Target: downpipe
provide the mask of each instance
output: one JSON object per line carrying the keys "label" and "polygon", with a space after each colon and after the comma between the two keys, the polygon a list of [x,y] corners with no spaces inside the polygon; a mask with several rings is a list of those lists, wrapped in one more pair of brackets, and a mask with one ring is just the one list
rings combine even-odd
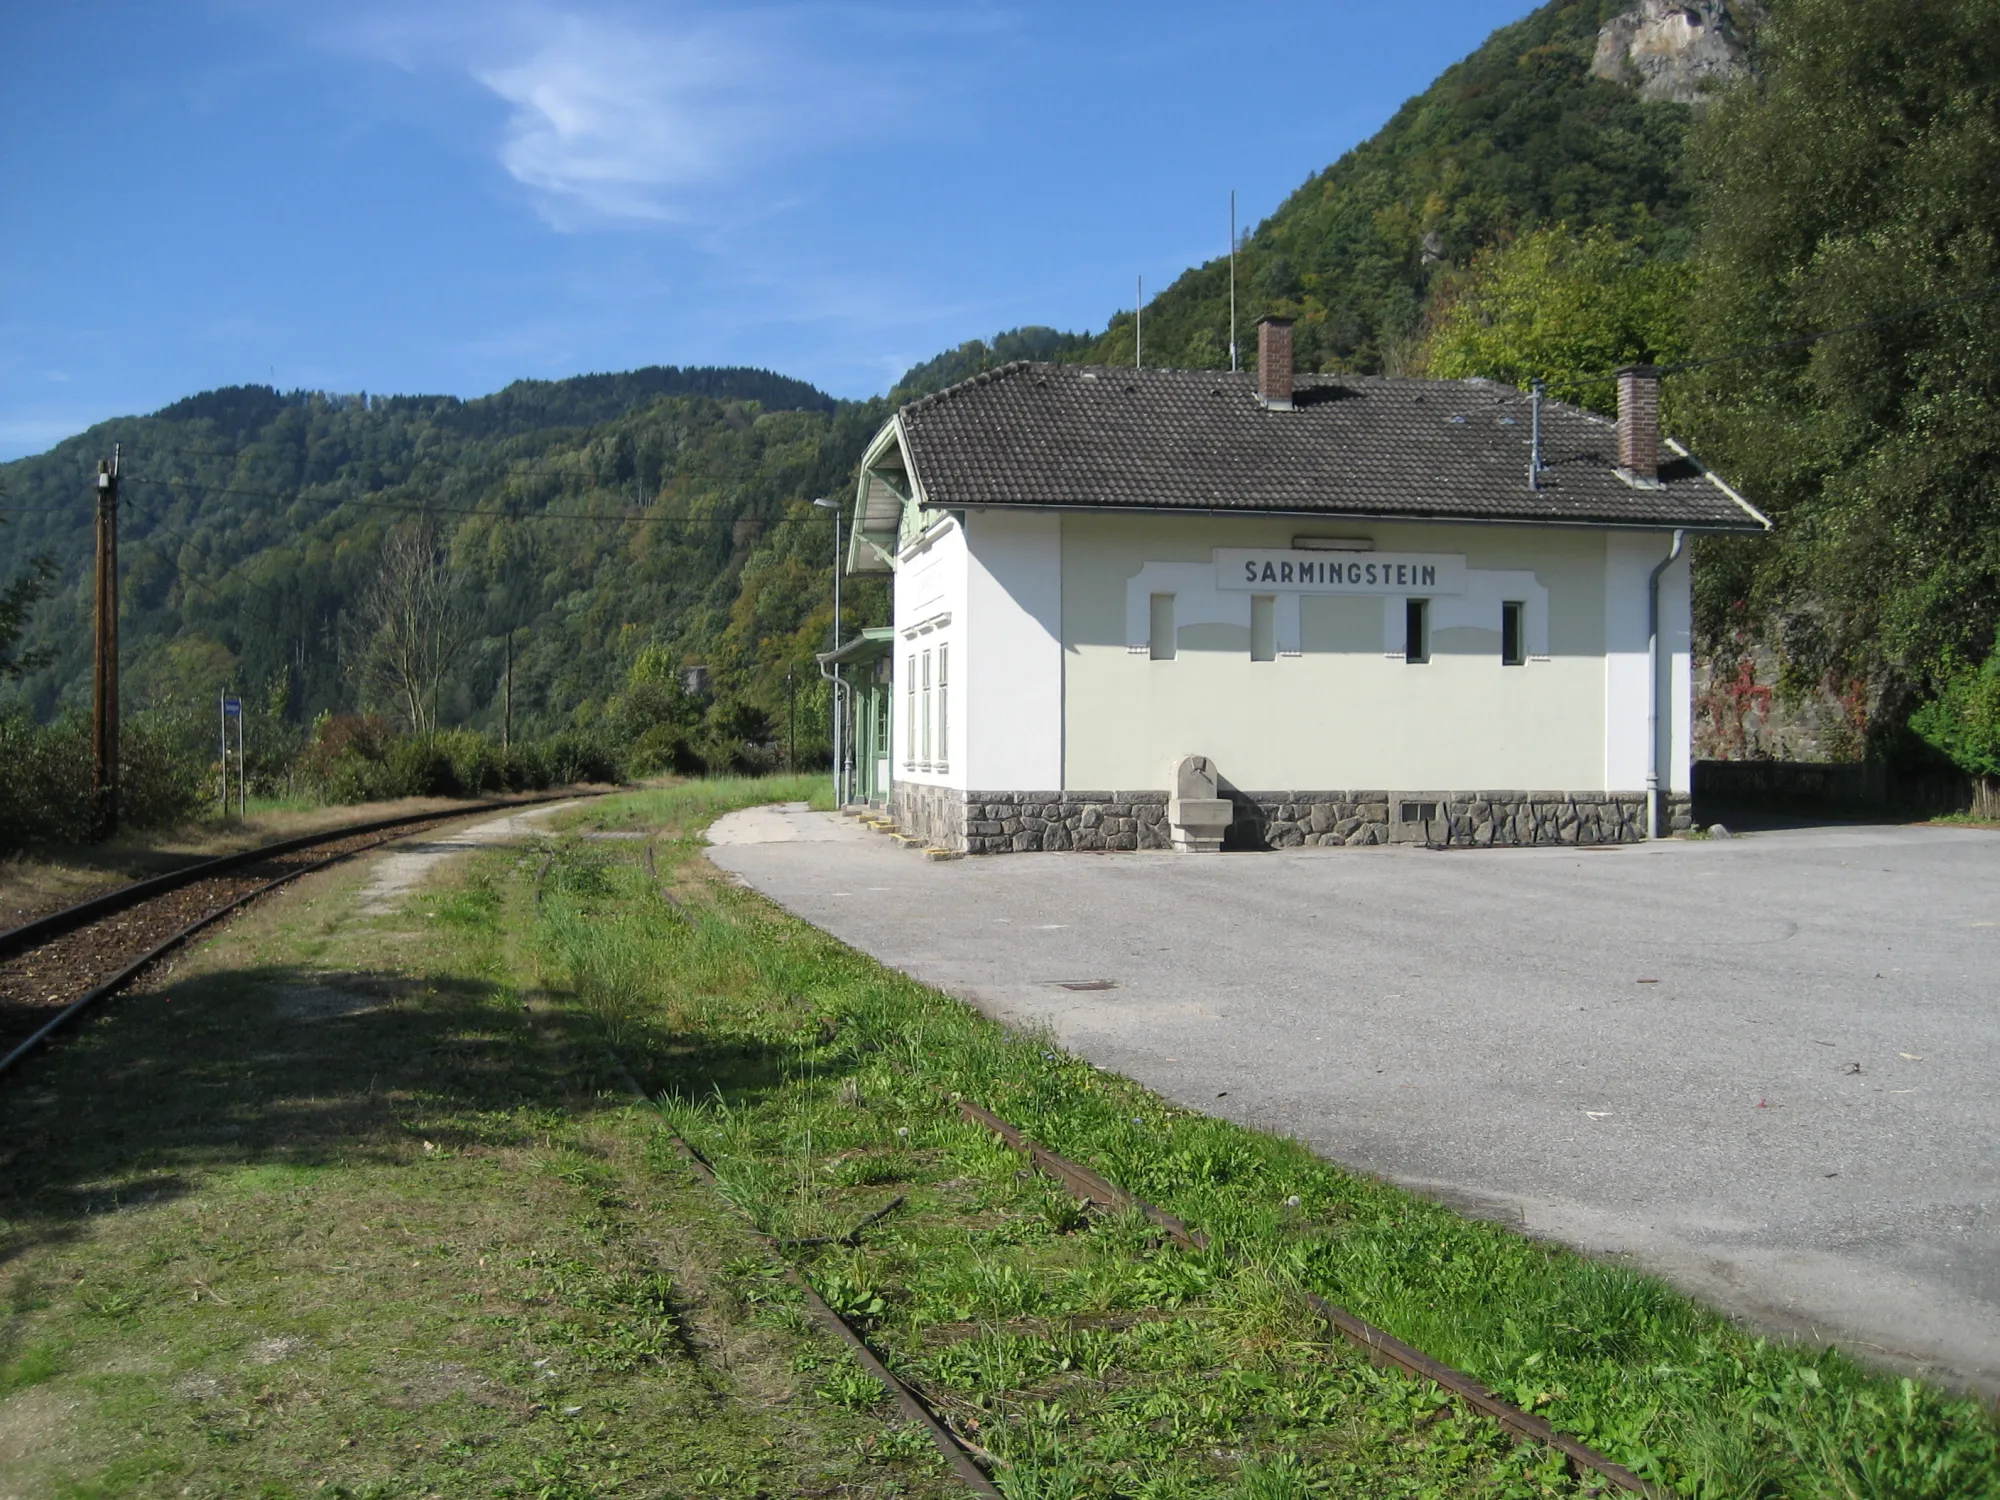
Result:
{"label": "downpipe", "polygon": [[830,666],[822,660],[819,664],[822,677],[832,684],[832,745],[834,761],[833,774],[836,810],[847,805],[846,766],[844,762],[848,707],[843,698],[849,691],[849,684],[841,677],[838,664]]}
{"label": "downpipe", "polygon": [[1649,623],[1648,761],[1645,787],[1647,835],[1650,840],[1665,837],[1661,827],[1660,787],[1663,758],[1659,732],[1659,702],[1664,673],[1661,660],[1660,622],[1660,583],[1665,572],[1683,555],[1686,532],[1676,528],[1668,555],[1650,572],[1648,589]]}

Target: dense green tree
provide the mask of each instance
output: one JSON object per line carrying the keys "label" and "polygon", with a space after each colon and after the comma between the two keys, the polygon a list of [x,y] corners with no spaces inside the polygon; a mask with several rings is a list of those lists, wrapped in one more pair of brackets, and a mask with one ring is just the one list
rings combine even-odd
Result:
{"label": "dense green tree", "polygon": [[[1691,106],[1643,99],[1631,85],[1591,74],[1601,24],[1631,6],[1628,0],[1555,0],[1500,31],[1402,107],[1377,134],[1304,183],[1238,246],[1239,322],[1247,361],[1258,315],[1276,313],[1296,317],[1295,356],[1302,367],[1405,374],[1416,360],[1425,312],[1436,289],[1484,248],[1558,222],[1580,232],[1600,227],[1668,256],[1683,254],[1692,238],[1680,162]],[[1183,274],[1145,309],[1143,333],[1148,364],[1199,368],[1228,367],[1229,265],[1225,254]],[[1128,365],[1135,354],[1130,312],[1114,317],[1106,332],[1072,357]]]}
{"label": "dense green tree", "polygon": [[2000,9],[1989,0],[1784,0],[1762,38],[1766,76],[1715,107],[1691,143],[1691,177],[1703,185],[1702,283],[1690,335],[1706,358],[1744,353],[1695,372],[1682,395],[1695,414],[1701,450],[1776,519],[1776,541],[1709,545],[1698,570],[1702,626],[1711,639],[1747,621],[1772,621],[1792,681],[1813,688],[1870,683],[1880,725],[1894,725],[1913,696],[1929,695],[1988,653],[2000,614],[2000,280]]}
{"label": "dense green tree", "polygon": [[1624,364],[1674,362],[1686,357],[1687,319],[1696,279],[1691,263],[1650,258],[1641,247],[1599,227],[1578,235],[1559,225],[1479,253],[1464,280],[1440,301],[1426,351],[1426,372],[1444,378],[1486,377],[1519,387],[1544,378],[1551,396],[1603,411],[1615,409],[1615,384],[1607,375]]}
{"label": "dense green tree", "polygon": [[46,666],[53,660],[54,653],[51,647],[22,648],[21,638],[34,608],[49,592],[57,571],[54,559],[45,553],[28,560],[22,575],[0,590],[0,682],[13,680]]}
{"label": "dense green tree", "polygon": [[[473,629],[468,647],[434,685],[438,724],[500,727],[509,632],[514,636],[513,705],[517,738],[603,724],[635,658],[651,644],[710,667],[718,701],[747,705],[776,723],[801,703],[801,755],[824,754],[825,724],[809,690],[830,626],[831,517],[806,503],[816,495],[848,493],[860,448],[888,410],[883,403],[834,403],[807,387],[754,371],[738,372],[742,389],[796,404],[772,408],[732,393],[732,371],[656,372],[517,386],[482,401],[344,397],[243,388],[191,398],[151,417],[114,421],[5,470],[32,515],[0,535],[17,559],[47,549],[60,563],[54,595],[31,627],[29,643],[53,649],[55,659],[24,676],[18,690],[38,715],[50,717],[88,692],[89,476],[94,456],[120,441],[128,461],[123,597],[128,674],[147,699],[181,700],[222,680],[255,694],[279,686],[295,725],[358,707],[357,626],[394,529],[428,515],[447,550]],[[887,595],[878,581],[850,588],[847,629],[884,618]]]}
{"label": "dense green tree", "polygon": [[1091,335],[1067,333],[1043,326],[1028,326],[1001,332],[989,340],[970,340],[908,370],[891,393],[892,402],[904,402],[934,392],[987,370],[1016,360],[1049,361],[1073,356],[1093,345]]}
{"label": "dense green tree", "polygon": [[1963,769],[1983,777],[2000,777],[2000,634],[1996,636],[1985,662],[1956,671],[1945,679],[1935,699],[1918,707],[1909,725],[1919,738]]}

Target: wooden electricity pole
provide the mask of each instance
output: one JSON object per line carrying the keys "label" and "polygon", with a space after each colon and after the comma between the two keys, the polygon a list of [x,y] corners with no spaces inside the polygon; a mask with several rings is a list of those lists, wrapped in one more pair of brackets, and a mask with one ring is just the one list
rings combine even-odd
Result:
{"label": "wooden electricity pole", "polygon": [[115,446],[113,459],[99,462],[97,477],[96,562],[96,602],[94,644],[94,741],[93,787],[96,836],[102,840],[116,833],[119,817],[119,681],[117,528],[118,524],[118,451]]}
{"label": "wooden electricity pole", "polygon": [[506,635],[505,671],[503,722],[503,761],[509,758],[511,754],[512,692],[513,666],[513,629],[510,625]]}

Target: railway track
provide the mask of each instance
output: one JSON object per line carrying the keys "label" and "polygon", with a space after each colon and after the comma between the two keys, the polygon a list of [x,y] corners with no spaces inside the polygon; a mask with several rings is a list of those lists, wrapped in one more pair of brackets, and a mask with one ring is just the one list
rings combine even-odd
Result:
{"label": "railway track", "polygon": [[[1546,1420],[1509,1403],[1471,1376],[1434,1359],[1346,1310],[1308,1292],[1304,1298],[1316,1316],[1339,1336],[1363,1349],[1374,1364],[1394,1368],[1448,1392],[1471,1410],[1498,1423],[1514,1440],[1537,1443],[1560,1452],[1578,1478],[1597,1481],[1650,1500],[1669,1500],[1664,1493],[1623,1466],[1551,1426]],[[1022,1130],[970,1101],[958,1101],[961,1117],[994,1133],[1085,1204],[1109,1211],[1133,1211],[1144,1215],[1173,1242],[1194,1251],[1208,1248],[1208,1235],[1120,1187],[1087,1166],[1063,1157],[1031,1139]]]}
{"label": "railway track", "polygon": [[[1395,1369],[1447,1392],[1468,1410],[1496,1423],[1515,1441],[1542,1445],[1560,1454],[1587,1494],[1628,1493],[1649,1500],[1668,1500],[1666,1493],[1611,1459],[1507,1401],[1469,1375],[1440,1362],[1342,1308],[1308,1292],[1304,1300],[1329,1331],[1364,1350],[1372,1363]],[[986,1500],[999,1500],[1002,1494],[987,1471],[993,1458],[943,1412],[934,1395],[892,1369],[870,1344],[863,1329],[853,1325],[821,1297],[789,1243],[752,1229],[802,1293],[810,1316],[853,1352],[865,1370],[884,1387],[899,1418],[923,1429],[954,1476],[972,1494]],[[1136,1212],[1145,1216],[1171,1241],[1193,1251],[1207,1248],[1209,1236],[1122,1188],[1089,1167],[1051,1151],[1008,1122],[967,1100],[957,1101],[960,1117],[993,1133],[1086,1206],[1102,1212]],[[672,1147],[703,1181],[719,1191],[720,1185],[708,1160],[671,1127],[665,1132]],[[628,1092],[642,1103],[649,1098],[614,1050],[609,1060]]]}
{"label": "railway track", "polygon": [[0,933],[0,1077],[6,1076],[54,1035],[189,938],[268,891],[315,870],[447,822],[594,793],[563,793],[489,802],[450,811],[413,814],[298,837],[191,865],[183,870],[130,884]]}

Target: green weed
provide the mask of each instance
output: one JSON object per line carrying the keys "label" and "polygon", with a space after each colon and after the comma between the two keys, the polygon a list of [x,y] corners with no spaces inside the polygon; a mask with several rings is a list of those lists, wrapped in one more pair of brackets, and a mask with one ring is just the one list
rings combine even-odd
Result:
{"label": "green weed", "polygon": [[19,1390],[47,1382],[60,1373],[64,1367],[63,1352],[60,1346],[52,1342],[41,1342],[30,1345],[0,1365],[0,1400]]}
{"label": "green weed", "polygon": [[[1666,1488],[1685,1495],[1766,1494],[1791,1500],[1968,1500],[1995,1487],[2000,1461],[1994,1420],[1973,1403],[1871,1377],[1835,1353],[1762,1342],[1647,1277],[1539,1244],[1319,1160],[1297,1144],[1182,1111],[1032,1035],[1013,1034],[732,889],[690,881],[694,829],[729,799],[720,787],[677,787],[598,805],[592,816],[658,827],[659,868],[705,896],[669,912],[641,877],[612,865],[591,913],[547,901],[537,942],[588,1010],[597,969],[649,955],[624,1033],[645,1050],[667,1123],[710,1155],[730,1197],[768,1232],[803,1237],[854,1221],[866,1207],[852,1192],[894,1180],[910,1206],[855,1252],[818,1252],[809,1273],[924,1380],[963,1401],[1010,1494],[1147,1493],[1262,1495],[1349,1493],[1544,1495],[1569,1486],[1547,1454],[1513,1448],[1427,1387],[1376,1371],[1326,1338],[1300,1296],[1314,1290],[1472,1374]],[[1173,1251],[1142,1220],[1093,1218],[1048,1189],[1013,1150],[955,1117],[954,1095],[976,1100],[1210,1233],[1210,1253]],[[1262,1454],[1220,1465],[1209,1451]]]}

